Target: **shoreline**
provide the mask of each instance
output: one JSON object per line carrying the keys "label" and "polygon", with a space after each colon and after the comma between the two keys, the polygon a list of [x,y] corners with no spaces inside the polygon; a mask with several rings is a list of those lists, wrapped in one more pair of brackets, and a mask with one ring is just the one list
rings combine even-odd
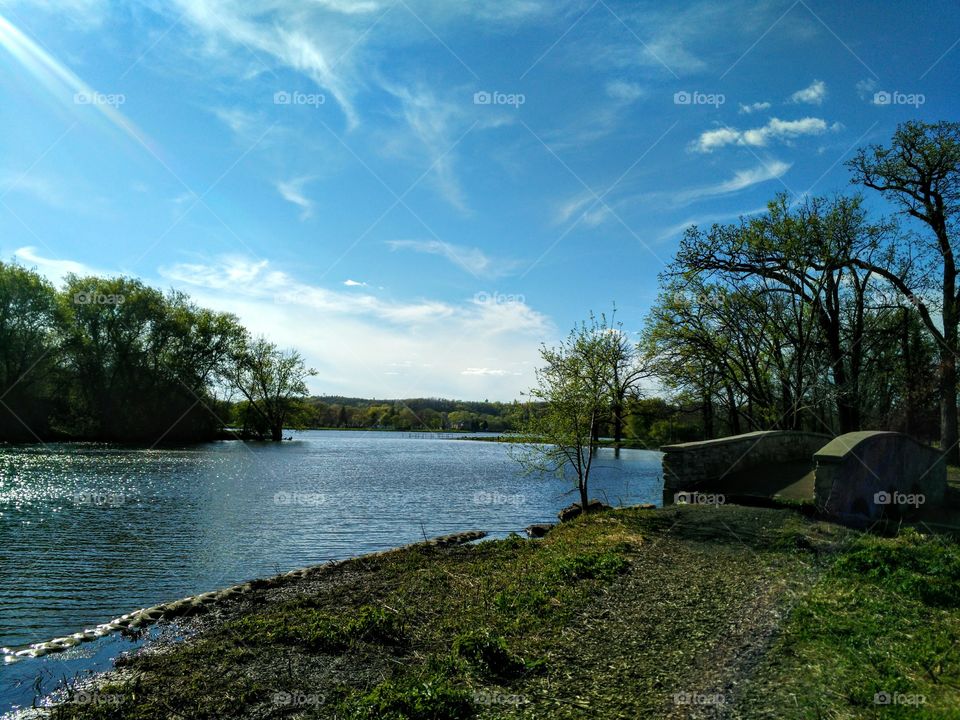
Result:
{"label": "shoreline", "polygon": [[[933,678],[924,674],[924,658],[960,628],[960,562],[956,541],[904,528],[896,537],[880,537],[784,509],[687,505],[656,509],[624,508],[589,514],[559,525],[540,541],[517,537],[473,543],[474,536],[450,536],[280,574],[229,601],[214,603],[190,620],[169,625],[175,636],[160,637],[104,673],[52,695],[59,703],[36,718],[155,720],[171,717],[222,718],[283,718],[292,714],[355,720],[418,718],[438,719],[552,717],[690,717],[691,705],[714,704],[711,715],[794,720],[814,716],[874,718],[873,694],[889,692],[922,699],[928,717],[947,717],[960,703],[960,667],[946,662]],[[886,660],[880,664],[861,662],[864,646]]]}
{"label": "shoreline", "polygon": [[470,530],[441,536],[341,560],[334,560],[240,583],[223,589],[208,591],[176,600],[132,611],[112,620],[78,632],[21,647],[0,647],[3,666],[68,650],[82,643],[94,641],[117,632],[128,630],[141,630],[161,621],[193,616],[214,609],[217,604],[227,600],[232,600],[256,590],[276,587],[290,579],[303,579],[351,561],[368,559],[419,547],[445,547],[473,542],[487,537],[487,531]]}

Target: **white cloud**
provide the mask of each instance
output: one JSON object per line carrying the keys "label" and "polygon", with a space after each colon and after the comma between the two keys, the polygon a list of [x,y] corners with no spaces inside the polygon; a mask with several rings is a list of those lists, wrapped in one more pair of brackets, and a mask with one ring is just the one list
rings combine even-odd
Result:
{"label": "white cloud", "polygon": [[808,117],[796,120],[782,120],[778,118],[771,118],[765,126],[741,131],[733,128],[725,127],[703,132],[693,145],[693,149],[703,152],[709,152],[728,145],[759,147],[765,147],[772,141],[788,141],[804,135],[818,135],[827,131],[828,125],[824,119],[812,117]]}
{"label": "white cloud", "polygon": [[519,375],[522,373],[516,372],[512,373],[502,369],[469,367],[460,372],[462,375],[485,376],[492,376],[499,377],[511,374],[515,375]]}
{"label": "white cloud", "polygon": [[868,78],[859,81],[854,85],[859,98],[863,101],[868,99],[872,101],[878,85],[876,79],[872,78]]}
{"label": "white cloud", "polygon": [[768,181],[778,179],[784,175],[793,165],[777,160],[762,162],[754,167],[736,171],[732,177],[718,183],[698,187],[672,194],[673,202],[677,205],[682,205],[706,198],[731,194]]}
{"label": "white cloud", "polygon": [[[454,207],[466,213],[468,208],[455,168],[457,153],[456,144],[468,127],[463,102],[458,103],[439,98],[430,90],[424,87],[410,88],[389,84],[387,89],[399,102],[399,114],[409,131],[415,145],[415,154],[423,158],[433,181],[442,196]],[[395,146],[403,145],[403,137],[395,140]]]}
{"label": "white cloud", "polygon": [[308,219],[312,214],[313,208],[313,204],[303,193],[303,189],[306,183],[312,179],[308,177],[302,177],[284,181],[276,181],[275,187],[283,198],[289,202],[301,208],[300,220]]}
{"label": "white cloud", "polygon": [[490,278],[497,277],[507,274],[515,267],[516,263],[512,261],[495,260],[487,255],[479,248],[457,245],[437,240],[394,240],[387,243],[393,250],[406,249],[421,253],[438,255],[478,278]]}
{"label": "white cloud", "polygon": [[367,287],[368,284],[366,282],[358,281],[351,279],[346,279],[342,284],[348,287]]}
{"label": "white cloud", "polygon": [[13,251],[14,259],[26,267],[34,268],[42,275],[55,282],[59,283],[70,273],[80,276],[101,276],[109,274],[79,261],[57,258],[49,258],[39,253],[37,248],[33,246],[25,246]]}
{"label": "white cloud", "polygon": [[749,105],[741,104],[739,106],[739,114],[749,114],[769,109],[771,106],[771,102],[755,102]]}
{"label": "white cloud", "polygon": [[795,92],[790,96],[789,101],[793,103],[800,103],[820,105],[826,96],[827,92],[826,84],[822,81],[818,80],[814,80],[811,85]]}
{"label": "white cloud", "polygon": [[638,84],[621,80],[615,80],[607,83],[606,89],[607,95],[614,99],[629,103],[634,101],[644,96],[646,92],[644,88]]}
{"label": "white cloud", "polygon": [[578,215],[579,222],[589,227],[595,227],[601,224],[610,217],[609,200],[605,199],[598,200],[597,195],[589,191],[585,191],[574,196],[561,204],[556,213],[555,220],[556,224],[561,224]]}
{"label": "white cloud", "polygon": [[[202,306],[235,313],[254,334],[264,334],[283,347],[296,347],[320,374],[310,383],[313,391],[378,397],[445,396],[449,397],[515,399],[534,382],[532,371],[541,341],[550,341],[556,333],[550,320],[523,302],[489,303],[474,301],[451,303],[427,299],[411,301],[383,299],[357,289],[339,291],[303,282],[265,261],[236,256],[160,268],[164,281],[188,292]],[[463,368],[480,370],[465,375]]]}
{"label": "white cloud", "polygon": [[707,226],[717,223],[723,223],[739,219],[741,217],[750,217],[767,212],[767,207],[763,206],[744,211],[691,217],[664,229],[656,238],[658,242],[678,237],[692,226]]}

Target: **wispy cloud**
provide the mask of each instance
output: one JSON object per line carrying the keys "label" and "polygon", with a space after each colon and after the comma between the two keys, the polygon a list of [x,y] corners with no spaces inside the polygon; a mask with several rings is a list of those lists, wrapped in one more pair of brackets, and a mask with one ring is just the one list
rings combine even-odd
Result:
{"label": "wispy cloud", "polygon": [[749,217],[762,214],[768,210],[765,206],[732,213],[724,213],[690,217],[667,228],[660,232],[656,239],[660,242],[675,238],[681,235],[691,226],[707,226],[717,223],[729,222],[742,217]]}
{"label": "wispy cloud", "polygon": [[694,144],[693,149],[707,153],[729,145],[764,147],[774,141],[788,141],[804,135],[818,135],[827,131],[829,125],[822,118],[807,117],[802,119],[792,120],[770,119],[766,125],[742,131],[728,127],[719,128],[703,132]]}
{"label": "wispy cloud", "polygon": [[36,268],[39,273],[56,282],[60,282],[69,274],[75,274],[81,276],[92,276],[107,275],[104,271],[74,260],[55,258],[51,258],[41,254],[35,246],[24,246],[14,251],[14,259],[27,267]]}
{"label": "wispy cloud", "polygon": [[821,105],[827,94],[826,84],[820,80],[814,80],[809,86],[795,92],[790,96],[789,101],[793,103],[797,103]]}
{"label": "wispy cloud", "polygon": [[313,202],[303,194],[304,185],[312,179],[309,177],[302,177],[284,181],[277,181],[275,184],[276,189],[285,200],[301,208],[300,219],[304,220],[310,217],[313,211]]}
{"label": "wispy cloud", "polygon": [[732,177],[718,183],[702,186],[679,192],[674,195],[675,203],[681,205],[706,198],[731,194],[768,181],[778,179],[788,172],[792,164],[777,160],[763,162],[753,167],[736,171]]}
{"label": "wispy cloud", "polygon": [[855,85],[855,89],[859,98],[862,100],[873,100],[874,94],[878,86],[877,80],[873,78],[868,78],[858,81]]}
{"label": "wispy cloud", "polygon": [[354,279],[348,279],[343,282],[343,286],[352,287],[367,287],[368,285],[366,282],[353,280]]}
{"label": "wispy cloud", "polygon": [[394,250],[406,249],[421,253],[438,255],[478,278],[493,278],[505,275],[512,271],[516,266],[516,261],[494,260],[478,248],[458,245],[437,240],[394,240],[387,243]]}

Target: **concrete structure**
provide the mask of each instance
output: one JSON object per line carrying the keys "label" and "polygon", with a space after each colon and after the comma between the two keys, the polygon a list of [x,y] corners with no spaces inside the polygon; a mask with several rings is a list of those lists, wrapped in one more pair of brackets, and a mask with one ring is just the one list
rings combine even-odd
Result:
{"label": "concrete structure", "polygon": [[664,504],[671,504],[679,491],[718,494],[723,496],[790,499],[814,502],[819,513],[848,522],[864,522],[943,504],[946,490],[946,464],[940,452],[898,432],[866,431],[850,433],[835,438],[817,433],[782,431],[761,431],[707,441],[663,446]]}
{"label": "concrete structure", "polygon": [[743,484],[744,479],[753,468],[766,473],[777,467],[784,469],[778,476],[784,479],[800,479],[813,469],[813,454],[832,440],[829,435],[806,432],[782,431],[759,431],[718,439],[663,446],[664,502],[671,502],[674,493],[684,490],[697,490]]}
{"label": "concrete structure", "polygon": [[885,515],[900,514],[916,510],[924,505],[942,505],[946,488],[946,466],[944,458],[938,450],[924,445],[901,433],[876,431],[861,431],[838,436],[815,454],[815,501],[819,510],[829,516],[853,520],[860,518],[879,519]]}

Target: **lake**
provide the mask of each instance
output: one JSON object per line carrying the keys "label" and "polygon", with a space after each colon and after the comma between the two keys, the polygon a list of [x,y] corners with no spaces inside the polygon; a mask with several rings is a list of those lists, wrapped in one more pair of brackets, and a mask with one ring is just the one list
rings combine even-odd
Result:
{"label": "lake", "polygon": [[[287,570],[384,549],[443,534],[478,528],[499,538],[533,523],[554,521],[558,510],[576,499],[569,479],[523,476],[508,444],[385,432],[307,431],[282,444],[227,441],[182,447],[148,449],[84,443],[0,447],[0,646],[19,646],[75,632],[136,609]],[[112,657],[134,646],[128,640],[112,636],[57,654],[0,667],[0,713],[32,703],[36,678],[42,691],[49,692],[62,677],[109,667]],[[617,457],[606,448],[598,453],[590,494],[613,505],[662,502],[661,453],[626,449]]]}

